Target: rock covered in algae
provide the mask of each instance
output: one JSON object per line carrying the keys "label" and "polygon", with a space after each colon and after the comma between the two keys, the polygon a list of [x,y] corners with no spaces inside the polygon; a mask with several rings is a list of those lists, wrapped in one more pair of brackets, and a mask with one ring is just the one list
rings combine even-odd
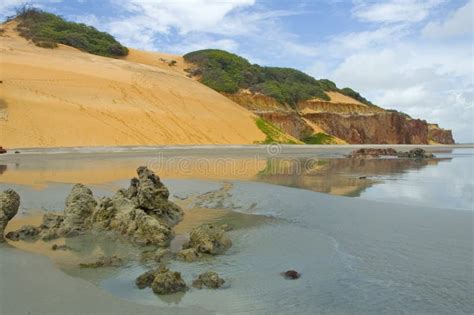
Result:
{"label": "rock covered in algae", "polygon": [[194,248],[199,253],[215,255],[224,253],[226,250],[232,246],[232,242],[226,235],[225,231],[221,227],[211,224],[202,224],[191,231],[190,235],[190,239],[188,243],[183,246],[184,249],[190,248]]}
{"label": "rock covered in algae", "polygon": [[199,252],[194,248],[186,248],[188,249],[183,249],[177,252],[176,254],[176,258],[182,261],[188,262],[192,262],[196,261],[202,257],[202,254]]}
{"label": "rock covered in algae", "polygon": [[[138,167],[137,172],[139,178],[132,178],[129,189],[121,189],[112,197],[103,197],[96,201],[91,190],[82,184],[75,184],[66,200],[64,215],[50,214],[44,214],[43,223],[38,227],[39,232],[32,236],[44,240],[51,240],[61,237],[69,237],[81,234],[88,230],[105,230],[114,231],[127,237],[138,245],[149,245],[168,246],[173,234],[172,227],[182,219],[183,213],[182,209],[168,199],[169,194],[168,190],[154,173],[146,167]],[[21,239],[21,234],[19,230],[17,234]]]}
{"label": "rock covered in algae", "polygon": [[148,271],[141,275],[136,279],[136,285],[141,289],[148,287],[151,287],[154,293],[162,295],[175,293],[178,292],[182,292],[187,290],[187,286],[181,276],[181,273],[172,271],[165,267],[160,267],[160,268]]}
{"label": "rock covered in algae", "polygon": [[218,274],[217,273],[212,271],[208,271],[199,275],[198,278],[193,281],[192,286],[196,288],[201,289],[204,287],[215,289],[222,287],[223,284],[224,286],[225,280],[221,278],[220,278]]}
{"label": "rock covered in algae", "polygon": [[17,213],[19,208],[20,202],[20,197],[13,189],[9,189],[0,193],[0,242],[5,242],[4,235],[4,231],[8,223]]}

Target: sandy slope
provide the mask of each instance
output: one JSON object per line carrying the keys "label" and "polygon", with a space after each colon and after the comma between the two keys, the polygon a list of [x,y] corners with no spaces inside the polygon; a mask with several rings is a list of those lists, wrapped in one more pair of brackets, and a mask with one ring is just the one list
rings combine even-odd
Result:
{"label": "sandy slope", "polygon": [[51,50],[36,47],[17,35],[13,30],[13,25],[7,24],[5,33],[0,37],[0,92],[0,145],[7,147],[97,146],[120,145],[187,144],[223,144],[227,143],[246,144],[266,138],[256,126],[253,114],[216,92],[186,77],[183,72],[185,62],[179,59],[177,67],[171,67],[157,59],[153,53],[132,51],[130,56],[124,60],[101,57],[80,52],[73,48],[64,46]]}

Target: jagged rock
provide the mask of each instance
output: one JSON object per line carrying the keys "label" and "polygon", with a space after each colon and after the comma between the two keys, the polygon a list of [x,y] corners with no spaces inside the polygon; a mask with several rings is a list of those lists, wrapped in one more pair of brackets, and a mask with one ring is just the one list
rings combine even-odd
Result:
{"label": "jagged rock", "polygon": [[143,262],[156,262],[158,263],[171,258],[173,255],[170,249],[167,249],[161,248],[159,249],[150,251],[146,251],[142,253],[140,260]]}
{"label": "jagged rock", "polygon": [[0,154],[4,154],[7,153],[7,150],[5,149],[1,146],[0,147]]}
{"label": "jagged rock", "polygon": [[90,268],[111,267],[117,267],[122,266],[124,262],[121,258],[114,255],[115,256],[101,257],[97,260],[97,261],[89,263],[81,263],[78,265],[82,268]]}
{"label": "jagged rock", "polygon": [[294,270],[287,270],[289,271],[283,272],[280,274],[286,279],[293,280],[297,279],[301,277],[301,274]]}
{"label": "jagged rock", "polygon": [[40,227],[42,229],[48,229],[59,228],[64,220],[64,217],[61,215],[50,213],[44,214]]}
{"label": "jagged rock", "polygon": [[152,284],[155,278],[157,273],[159,273],[159,271],[157,270],[150,270],[137,277],[135,282],[137,286],[139,289],[143,289],[147,287],[151,287]]}
{"label": "jagged rock", "polygon": [[431,153],[427,152],[424,150],[420,148],[416,148],[406,152],[398,152],[398,157],[405,158],[423,159],[428,158],[434,158],[435,156]]}
{"label": "jagged rock", "polygon": [[198,278],[193,281],[192,286],[196,288],[201,289],[202,289],[204,285],[205,287],[215,289],[220,288],[225,282],[225,280],[219,277],[219,275],[215,272],[210,271],[199,275]]}
{"label": "jagged rock", "polygon": [[136,284],[138,288],[142,289],[147,287],[151,287],[155,294],[170,294],[186,290],[187,286],[181,276],[181,273],[171,271],[165,267],[159,267],[159,268],[145,272],[136,279]]}
{"label": "jagged rock", "polygon": [[20,197],[13,189],[8,189],[1,193],[0,194],[0,242],[5,242],[4,235],[4,231],[8,223],[17,213],[19,208],[20,202]]}
{"label": "jagged rock", "polygon": [[97,206],[95,210],[90,218],[89,224],[92,224],[95,228],[99,228],[106,229],[110,227],[111,221],[114,217],[117,211],[118,210],[114,207],[112,199],[108,197],[104,197],[99,199]]}
{"label": "jagged rock", "polygon": [[190,237],[190,241],[182,247],[185,249],[190,248],[194,248],[197,252],[201,253],[214,255],[223,253],[232,246],[232,242],[225,234],[225,232],[222,228],[212,224],[203,224],[191,230]]}
{"label": "jagged rock", "polygon": [[84,226],[85,222],[93,212],[97,204],[96,200],[94,199],[92,191],[87,187],[81,184],[75,184],[72,189],[66,200],[66,206],[64,212],[64,220],[63,224],[64,228],[69,230],[76,229],[81,230]]}
{"label": "jagged rock", "polygon": [[187,286],[181,276],[181,273],[172,271],[166,268],[160,268],[158,273],[155,273],[155,277],[151,285],[153,292],[157,294],[170,294],[178,292],[187,291]]}
{"label": "jagged rock", "polygon": [[23,225],[19,230],[10,232],[6,234],[6,238],[7,238],[14,241],[25,240],[35,240],[38,236],[39,235],[41,230],[38,228],[31,225]]}
{"label": "jagged rock", "polygon": [[137,169],[137,173],[139,177],[137,184],[135,179],[132,180],[135,185],[134,186],[137,190],[138,204],[140,208],[145,209],[152,210],[160,207],[163,201],[169,197],[169,192],[167,188],[162,184],[159,177],[146,167],[142,166]]}
{"label": "jagged rock", "polygon": [[202,254],[198,252],[195,248],[189,248],[187,249],[183,249],[176,253],[176,258],[183,261],[188,262],[193,262],[201,258]]}

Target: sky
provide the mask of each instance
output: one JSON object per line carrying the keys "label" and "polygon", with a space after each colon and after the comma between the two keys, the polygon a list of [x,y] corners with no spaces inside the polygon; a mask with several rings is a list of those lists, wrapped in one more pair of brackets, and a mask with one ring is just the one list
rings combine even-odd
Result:
{"label": "sky", "polygon": [[[303,71],[317,78],[328,78],[341,87],[351,87],[379,106],[405,112],[414,117],[437,123],[443,128],[452,129],[456,142],[474,142],[474,0],[396,0],[378,1],[356,0],[120,0],[29,0],[29,4],[60,15],[67,19],[88,24],[113,35],[127,47],[181,54],[204,48],[219,48],[241,55],[253,63],[268,66],[292,67]],[[0,19],[14,14],[14,9],[26,1],[2,0],[0,4]]]}

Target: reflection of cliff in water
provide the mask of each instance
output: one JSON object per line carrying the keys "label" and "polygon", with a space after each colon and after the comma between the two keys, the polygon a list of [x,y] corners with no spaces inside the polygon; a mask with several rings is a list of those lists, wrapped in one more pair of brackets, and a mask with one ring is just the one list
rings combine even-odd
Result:
{"label": "reflection of cliff in water", "polygon": [[329,194],[357,197],[367,188],[382,182],[381,176],[402,174],[410,170],[414,170],[421,169],[429,165],[436,165],[443,160],[452,160],[450,159],[428,159],[424,160],[404,159],[351,159],[347,158],[341,159],[281,159],[273,158],[267,160],[266,168],[257,175],[257,180],[264,182],[291,187],[306,189]]}
{"label": "reflection of cliff in water", "polygon": [[0,165],[0,175],[4,173],[7,169],[7,165]]}

